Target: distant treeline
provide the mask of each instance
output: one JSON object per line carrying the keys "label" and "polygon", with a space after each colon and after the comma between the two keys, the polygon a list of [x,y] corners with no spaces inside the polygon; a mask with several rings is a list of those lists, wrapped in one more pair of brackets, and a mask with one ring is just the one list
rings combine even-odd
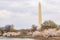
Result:
{"label": "distant treeline", "polygon": [[[5,32],[16,32],[21,31],[25,32],[23,31],[27,32],[31,31],[32,32],[36,31],[38,26],[34,25],[31,25],[33,26],[29,29],[19,29],[21,30],[14,29],[14,25],[13,24],[11,25],[6,25],[5,27],[1,27],[0,30],[2,33]],[[54,22],[51,20],[47,20],[49,21],[46,21],[41,24],[41,28],[38,30],[42,30],[52,28],[60,29],[59,26],[60,25],[58,25]]]}

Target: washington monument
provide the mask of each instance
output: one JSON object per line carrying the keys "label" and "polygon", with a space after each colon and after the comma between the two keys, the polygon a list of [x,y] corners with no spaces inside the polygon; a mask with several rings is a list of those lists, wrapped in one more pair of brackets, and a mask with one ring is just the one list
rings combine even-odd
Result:
{"label": "washington monument", "polygon": [[38,21],[39,27],[41,27],[42,21],[42,16],[41,5],[39,0],[38,7]]}

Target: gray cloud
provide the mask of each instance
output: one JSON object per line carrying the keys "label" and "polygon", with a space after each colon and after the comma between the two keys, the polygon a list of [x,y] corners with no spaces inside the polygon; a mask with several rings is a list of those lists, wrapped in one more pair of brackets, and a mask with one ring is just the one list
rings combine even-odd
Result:
{"label": "gray cloud", "polygon": [[[14,24],[15,25],[15,28],[19,29],[19,28],[28,28],[31,27],[32,24],[35,24],[37,20],[37,16],[36,15],[37,15],[37,0],[0,0],[0,11],[3,11],[0,13],[0,15],[3,15],[0,17],[1,20],[0,20],[0,26],[3,26],[8,24]],[[9,16],[8,18],[5,18],[6,14],[8,14]],[[10,16],[9,14],[11,14]],[[10,13],[8,14],[8,13]],[[5,15],[4,15],[5,14]]]}
{"label": "gray cloud", "polygon": [[[16,12],[16,13],[19,12],[19,13],[31,12],[36,14],[37,13],[37,3],[36,3],[36,6],[32,6],[31,3],[29,3],[30,1],[27,2],[27,1],[24,2],[23,0],[20,0],[19,2],[15,2],[15,3],[20,3],[18,5],[21,5],[20,7],[12,7],[10,6],[11,5],[11,3],[14,3],[13,1],[12,2],[10,2],[12,0],[8,1],[7,3],[5,2],[3,3],[3,1],[0,3],[0,10],[8,10],[8,11]],[[21,1],[22,1],[22,2]],[[22,2],[23,2],[23,3]],[[35,4],[34,5],[35,5]]]}
{"label": "gray cloud", "polygon": [[[43,21],[46,20],[52,20],[56,22],[58,24],[60,24],[59,22],[60,20],[60,15],[59,17],[60,13],[60,0],[49,0],[45,1],[47,3],[44,4],[43,11]],[[45,6],[45,4],[46,4],[46,5]]]}

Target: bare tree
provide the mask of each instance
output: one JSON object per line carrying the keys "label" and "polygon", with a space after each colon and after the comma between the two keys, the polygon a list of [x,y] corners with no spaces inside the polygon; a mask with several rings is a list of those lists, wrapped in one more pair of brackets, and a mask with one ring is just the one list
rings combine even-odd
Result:
{"label": "bare tree", "polygon": [[37,30],[37,26],[33,25],[32,26],[32,30],[33,32]]}
{"label": "bare tree", "polygon": [[4,31],[8,32],[13,29],[14,26],[12,25],[6,25],[4,29]]}

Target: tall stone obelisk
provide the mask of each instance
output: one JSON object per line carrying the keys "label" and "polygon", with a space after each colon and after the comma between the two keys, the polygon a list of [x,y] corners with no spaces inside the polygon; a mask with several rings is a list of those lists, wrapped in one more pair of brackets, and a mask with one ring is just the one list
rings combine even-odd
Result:
{"label": "tall stone obelisk", "polygon": [[40,1],[39,0],[38,7],[38,22],[39,28],[37,29],[40,29],[42,22],[42,13]]}

